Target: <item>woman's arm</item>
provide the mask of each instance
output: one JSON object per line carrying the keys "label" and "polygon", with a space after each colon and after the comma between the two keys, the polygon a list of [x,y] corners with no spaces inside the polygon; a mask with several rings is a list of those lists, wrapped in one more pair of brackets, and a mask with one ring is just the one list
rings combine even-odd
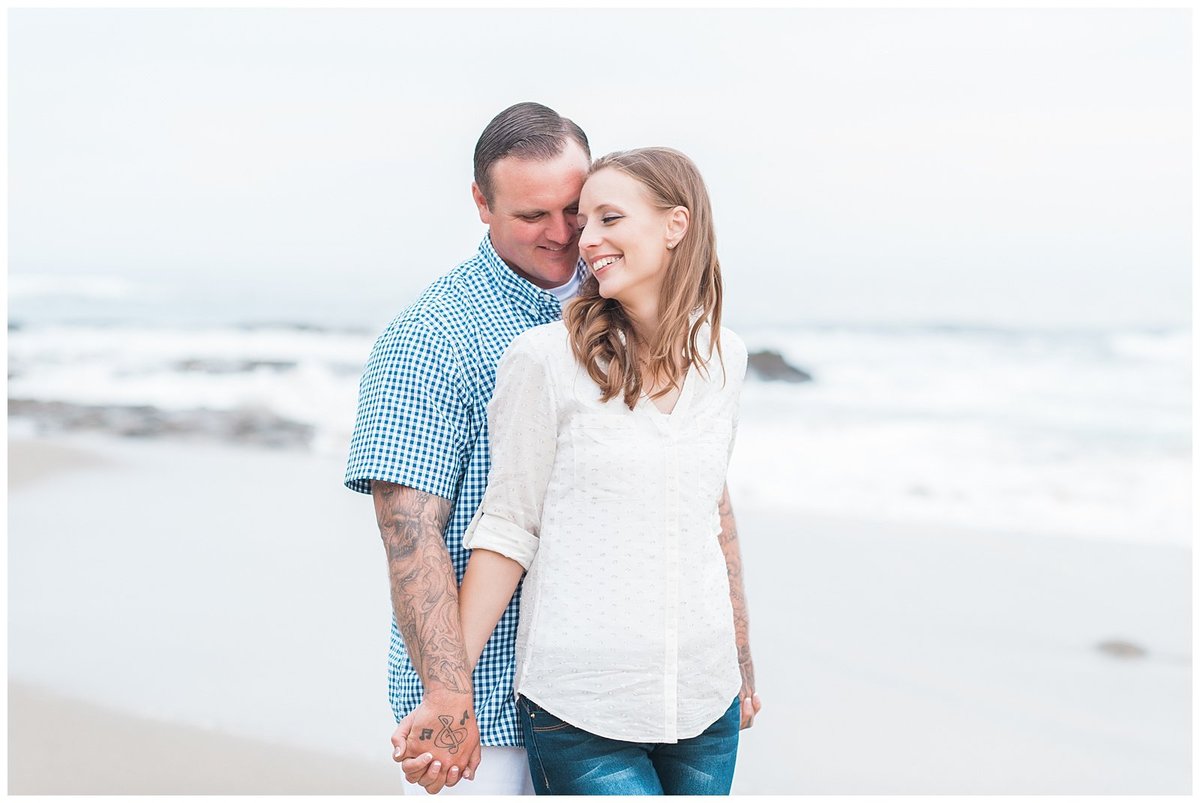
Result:
{"label": "woman's arm", "polygon": [[742,685],[739,697],[741,701],[741,728],[751,727],[755,716],[761,709],[761,701],[756,692],[753,664],[750,652],[748,614],[743,582],[742,562],[736,524],[726,485],[719,504],[720,526],[719,541],[726,561],[733,612],[738,661],[742,677]]}
{"label": "woman's arm", "polygon": [[468,665],[474,667],[526,569],[531,565],[540,544],[542,507],[557,453],[557,410],[554,391],[554,378],[536,342],[528,334],[515,340],[498,364],[496,388],[488,407],[490,464],[487,488],[482,501],[463,536],[463,546],[472,551],[459,593],[459,610]]}
{"label": "woman's arm", "polygon": [[520,563],[497,552],[477,547],[472,551],[459,592],[459,604],[464,644],[469,670],[473,671],[487,642],[510,601],[525,570]]}

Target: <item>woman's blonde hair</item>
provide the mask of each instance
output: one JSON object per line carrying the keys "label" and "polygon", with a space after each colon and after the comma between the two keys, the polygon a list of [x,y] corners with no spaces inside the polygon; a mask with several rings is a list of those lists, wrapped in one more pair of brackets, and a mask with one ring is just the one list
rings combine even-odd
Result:
{"label": "woman's blonde hair", "polygon": [[[665,383],[655,398],[681,386],[689,364],[704,372],[714,349],[723,361],[719,337],[722,300],[722,284],[715,244],[715,233],[707,188],[695,164],[685,155],[671,148],[655,147],[611,153],[593,162],[589,175],[604,169],[616,169],[644,185],[654,205],[664,210],[685,207],[690,215],[687,230],[670,253],[659,302],[659,326],[652,343],[639,341],[630,319],[618,301],[600,296],[596,276],[588,276],[577,298],[566,307],[563,317],[575,356],[602,390],[601,401],[606,402],[622,393],[624,403],[632,410],[642,394],[644,362],[648,377],[657,377]],[[701,358],[697,339],[706,322],[711,329],[707,355]]]}

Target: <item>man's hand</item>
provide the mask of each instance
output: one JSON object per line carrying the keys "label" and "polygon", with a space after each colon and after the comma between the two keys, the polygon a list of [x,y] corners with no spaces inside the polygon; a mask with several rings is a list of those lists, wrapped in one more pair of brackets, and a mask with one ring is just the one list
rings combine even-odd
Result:
{"label": "man's hand", "polygon": [[445,786],[453,786],[461,779],[472,780],[481,757],[480,738],[472,707],[472,695],[435,690],[428,692],[420,706],[401,721],[391,739],[395,750],[393,757],[402,764],[407,782],[420,784],[429,794],[435,794]]}
{"label": "man's hand", "polygon": [[[411,784],[419,784],[426,788],[434,782],[440,774],[440,763],[437,769],[428,771],[433,761],[433,755],[427,752],[415,757],[405,756],[408,748],[407,741],[411,727],[414,711],[400,720],[391,738],[391,742],[393,746],[393,760],[400,763],[407,782]],[[463,778],[471,779],[464,773]]]}
{"label": "man's hand", "polygon": [[438,792],[444,786],[453,786],[460,780],[473,780],[475,776],[475,769],[480,762],[481,750],[477,747],[475,753],[460,773],[455,765],[443,776],[440,760],[435,767],[433,753],[423,752],[415,757],[406,754],[409,748],[408,740],[416,710],[400,720],[391,738],[393,749],[393,760],[401,764],[407,783],[420,785],[432,794]]}
{"label": "man's hand", "polygon": [[742,685],[739,694],[741,704],[740,713],[740,729],[746,729],[752,727],[755,717],[761,710],[762,704],[758,694],[754,690],[755,686],[753,664],[752,660],[747,657],[745,661],[740,662],[740,668],[742,676]]}

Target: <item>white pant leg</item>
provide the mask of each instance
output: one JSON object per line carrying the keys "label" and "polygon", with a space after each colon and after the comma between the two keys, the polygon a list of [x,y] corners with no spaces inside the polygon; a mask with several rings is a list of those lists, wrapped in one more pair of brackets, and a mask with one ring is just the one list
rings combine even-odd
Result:
{"label": "white pant leg", "polygon": [[461,780],[453,787],[445,787],[435,796],[430,796],[421,786],[409,783],[400,775],[404,794],[428,797],[438,797],[446,795],[534,795],[525,748],[486,745],[482,747],[481,759],[474,781]]}

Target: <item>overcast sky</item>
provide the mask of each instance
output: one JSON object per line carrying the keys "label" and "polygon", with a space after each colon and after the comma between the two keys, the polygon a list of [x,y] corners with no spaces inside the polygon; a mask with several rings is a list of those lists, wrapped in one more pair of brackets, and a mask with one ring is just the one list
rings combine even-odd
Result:
{"label": "overcast sky", "polygon": [[737,11],[661,10],[9,10],[9,273],[17,298],[54,282],[147,293],[161,305],[230,303],[264,319],[331,316],[377,329],[426,283],[472,253],[484,231],[469,197],[472,145],[489,118],[512,102],[538,99],[583,125],[596,154],[643,145],[677,146],[700,164],[713,196],[731,323],[940,322],[1051,326],[1186,323],[1190,317],[1190,18],[1188,10]]}

